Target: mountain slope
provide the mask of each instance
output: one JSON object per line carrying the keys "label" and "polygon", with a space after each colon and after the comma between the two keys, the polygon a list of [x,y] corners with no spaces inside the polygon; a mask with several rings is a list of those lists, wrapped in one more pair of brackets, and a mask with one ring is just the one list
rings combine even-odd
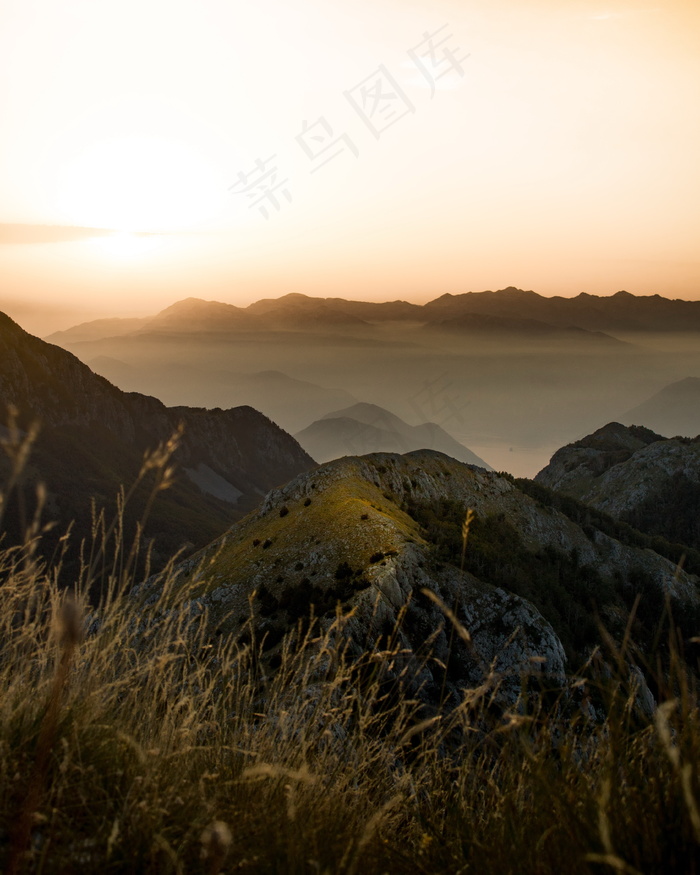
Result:
{"label": "mountain slope", "polygon": [[621,419],[626,423],[640,422],[653,429],[666,434],[693,437],[700,434],[700,378],[688,377],[665,387],[646,401],[630,410]]}
{"label": "mountain slope", "polygon": [[[674,563],[656,553],[615,539],[599,527],[586,532],[568,516],[527,495],[506,478],[462,464],[439,453],[423,451],[404,455],[380,454],[338,460],[301,475],[268,495],[259,510],[234,525],[228,533],[178,568],[182,611],[208,612],[212,635],[238,635],[253,611],[254,625],[270,669],[278,664],[281,642],[309,612],[312,605],[323,626],[332,623],[339,602],[348,615],[351,652],[358,653],[382,636],[391,635],[404,654],[394,673],[407,679],[408,691],[435,706],[443,689],[458,702],[462,687],[481,683],[491,663],[503,674],[501,701],[513,701],[520,691],[521,673],[548,678],[547,684],[562,684],[565,668],[577,666],[601,640],[592,611],[594,604],[614,637],[624,634],[630,608],[639,593],[637,637],[641,648],[648,646],[667,590],[691,626],[700,606],[699,578],[675,570]],[[452,634],[443,614],[426,590],[454,610],[472,638],[469,646]],[[467,506],[475,511],[461,572],[462,524]],[[159,583],[151,580],[138,594],[146,606],[156,599]],[[424,661],[427,640],[433,641],[435,660]]]}
{"label": "mountain slope", "polygon": [[442,452],[462,462],[475,465],[490,470],[490,466],[475,454],[454,439],[436,423],[425,423],[412,427],[384,408],[368,403],[358,403],[347,408],[327,414],[294,436],[311,456],[320,462],[324,462],[347,455],[362,455],[375,452],[393,452],[404,453],[421,449],[429,449]]}
{"label": "mountain slope", "polygon": [[628,523],[641,530],[696,548],[700,548],[700,439],[675,438],[665,439],[645,428],[611,423],[593,434],[558,450],[545,468],[536,475],[535,480],[551,489],[573,497]]}
{"label": "mountain slope", "polygon": [[[43,480],[49,492],[48,515],[58,523],[59,534],[75,519],[78,539],[90,531],[89,501],[112,506],[120,484],[128,487],[137,477],[145,451],[165,442],[182,423],[185,432],[173,460],[182,470],[173,489],[162,494],[147,533],[157,537],[157,546],[164,555],[187,541],[204,544],[257,502],[268,489],[315,464],[291,437],[251,407],[208,410],[184,407],[168,408],[153,397],[123,392],[93,372],[70,353],[29,335],[5,315],[0,313],[0,400],[4,408],[12,404],[19,412],[18,426],[25,431],[37,419],[41,428],[25,479],[26,500],[30,503],[34,484]],[[15,538],[21,537],[20,505],[5,520]]]}

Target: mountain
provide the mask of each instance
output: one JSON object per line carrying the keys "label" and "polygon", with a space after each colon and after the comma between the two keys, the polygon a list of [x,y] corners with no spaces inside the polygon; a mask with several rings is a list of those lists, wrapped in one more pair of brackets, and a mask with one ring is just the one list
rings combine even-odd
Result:
{"label": "mountain", "polygon": [[167,308],[148,321],[141,331],[150,334],[156,332],[200,333],[205,332],[218,333],[250,331],[324,330],[367,325],[358,317],[326,305],[322,300],[295,294],[290,294],[277,299],[260,301],[244,309],[233,305],[191,298],[178,302]]}
{"label": "mountain", "polygon": [[[87,364],[100,357],[121,361],[133,368],[130,374],[100,365],[103,373],[123,388],[156,395],[163,403],[226,407],[248,403],[294,434],[328,413],[367,398],[409,422],[433,421],[491,463],[532,477],[556,448],[610,421],[644,398],[649,386],[656,388],[700,371],[700,349],[692,332],[664,332],[666,308],[680,308],[682,326],[692,329],[697,302],[662,301],[659,312],[636,319],[654,300],[616,295],[617,301],[593,296],[552,299],[512,288],[494,292],[444,296],[421,307],[396,300],[385,305],[294,295],[241,308],[198,301],[177,308],[158,330],[142,329],[124,336],[65,344]],[[257,394],[247,375],[279,372],[299,383]],[[323,389],[306,403],[300,383],[324,387],[345,397],[322,399]],[[359,322],[337,322],[330,310],[352,314]],[[425,325],[455,322],[438,329]],[[617,315],[611,328],[608,309]],[[379,445],[367,443],[360,448],[371,449]]]}
{"label": "mountain", "polygon": [[700,549],[700,438],[664,438],[646,428],[610,423],[592,434],[557,451],[548,465],[535,476],[536,482],[586,503],[643,531]]}
{"label": "mountain", "polygon": [[264,299],[248,306],[247,312],[256,315],[267,329],[284,328],[349,327],[367,325],[365,320],[323,299],[314,298],[296,293],[292,293],[276,299]]}
{"label": "mountain", "polygon": [[369,403],[359,403],[347,408],[327,414],[295,435],[296,440],[314,458],[320,463],[348,455],[362,455],[375,452],[392,452],[403,453],[423,449],[430,449],[442,452],[462,462],[479,466],[490,471],[490,466],[475,454],[454,439],[436,423],[425,423],[413,427],[383,408]]}
{"label": "mountain", "polygon": [[142,327],[141,332],[151,333],[168,332],[198,333],[203,332],[215,332],[219,333],[255,329],[262,327],[252,314],[246,310],[230,304],[204,300],[192,297],[177,302],[154,316]]}
{"label": "mountain", "polygon": [[60,346],[87,341],[97,340],[108,337],[114,337],[126,335],[145,327],[149,323],[149,318],[105,318],[79,324],[66,330],[55,332],[45,338],[46,342],[52,343]]}
{"label": "mountain", "polygon": [[[259,509],[234,525],[225,535],[178,566],[174,595],[179,612],[207,612],[210,636],[245,636],[250,641],[251,621],[266,670],[273,671],[280,661],[280,649],[312,610],[325,630],[336,620],[338,604],[345,615],[350,657],[389,641],[400,653],[386,679],[435,709],[446,698],[457,703],[463,689],[493,683],[493,668],[501,677],[493,698],[498,704],[512,704],[522,692],[522,673],[552,689],[563,684],[566,671],[575,670],[601,642],[595,611],[618,642],[624,636],[630,611],[638,595],[635,633],[641,655],[651,647],[665,593],[670,593],[686,635],[694,635],[700,612],[699,577],[676,569],[673,560],[649,549],[639,533],[613,532],[615,524],[602,516],[584,529],[574,518],[587,510],[573,501],[566,513],[556,509],[556,496],[535,484],[519,482],[460,463],[432,450],[399,455],[379,454],[337,460],[301,475],[269,493]],[[156,600],[160,583],[156,577],[134,593],[145,611]],[[454,611],[467,633],[454,635],[439,603]],[[466,507],[474,510],[465,553],[462,538]],[[649,708],[654,702],[642,679],[640,691]],[[670,546],[659,541],[658,549],[669,554]],[[537,498],[527,494],[535,486]]]}
{"label": "mountain", "polygon": [[286,330],[309,330],[366,326],[369,322],[422,321],[422,306],[400,301],[382,303],[353,301],[338,298],[317,298],[294,293],[274,299],[262,299],[244,308],[228,304],[191,297],[177,302],[152,316],[140,318],[105,318],[79,324],[66,330],[57,331],[43,338],[48,342],[68,346],[73,344],[129,335],[141,332],[173,332],[184,333]]}
{"label": "mountain", "polygon": [[692,331],[700,330],[700,301],[671,300],[658,295],[636,296],[622,290],[611,296],[598,296],[582,293],[572,298],[540,296],[534,292],[509,287],[498,291],[473,292],[457,295],[446,294],[424,305],[423,309],[430,321],[451,319],[470,314],[477,314],[514,319],[534,320],[567,328],[576,327],[592,331],[614,332],[619,331],[627,332]]}
{"label": "mountain", "polygon": [[653,429],[666,434],[692,437],[700,434],[700,378],[688,377],[665,387],[646,401],[630,410],[621,418],[624,423],[641,422]]}
{"label": "mountain", "polygon": [[[567,332],[631,332],[700,331],[700,302],[666,298],[659,295],[639,296],[623,291],[610,296],[597,296],[583,293],[571,298],[558,296],[544,297],[534,292],[510,287],[496,291],[472,292],[455,295],[447,293],[421,306],[404,301],[382,302],[352,301],[340,298],[323,298],[291,293],[275,299],[262,299],[245,308],[191,297],[177,302],[154,316],[142,319],[101,319],[50,335],[47,340],[61,344],[69,344],[138,332],[219,333],[244,331],[346,329],[367,327],[370,323],[424,323],[439,331],[505,332],[527,335],[550,335],[554,326]],[[580,333],[581,340],[590,336]]]}
{"label": "mountain", "polygon": [[[155,538],[157,554],[164,558],[187,542],[201,546],[250,509],[272,487],[315,465],[294,439],[250,406],[226,410],[183,407],[166,408],[158,399],[136,393],[123,393],[66,351],[28,334],[6,316],[0,313],[0,400],[4,407],[12,405],[18,410],[18,426],[25,434],[36,419],[41,426],[24,479],[24,485],[4,517],[10,537],[21,538],[22,517],[31,518],[35,483],[44,482],[48,491],[46,515],[56,523],[57,538],[74,519],[76,541],[91,533],[90,500],[113,509],[118,488],[123,484],[127,489],[136,480],[145,452],[168,440],[181,423],[185,430],[173,458],[179,470],[174,486],[160,495],[145,534]],[[132,532],[142,508],[136,507],[126,515]],[[8,461],[4,460],[2,473],[7,475]]]}

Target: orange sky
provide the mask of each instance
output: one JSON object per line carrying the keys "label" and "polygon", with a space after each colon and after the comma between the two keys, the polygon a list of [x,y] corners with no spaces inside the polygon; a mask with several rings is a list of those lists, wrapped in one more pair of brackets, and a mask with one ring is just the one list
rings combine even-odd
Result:
{"label": "orange sky", "polygon": [[[545,294],[612,293],[618,290],[700,298],[700,54],[697,50],[700,3],[682,0],[663,3],[514,0],[413,2],[409,0],[215,2],[211,0],[3,0],[0,9],[0,306],[39,333],[101,315],[142,315],[190,294],[242,304],[292,291],[375,300],[401,298],[421,302],[442,294],[515,285]],[[243,190],[257,161],[276,155],[278,190],[257,205]],[[436,32],[435,62],[434,68],[423,35]],[[111,231],[96,237],[86,227]]]}

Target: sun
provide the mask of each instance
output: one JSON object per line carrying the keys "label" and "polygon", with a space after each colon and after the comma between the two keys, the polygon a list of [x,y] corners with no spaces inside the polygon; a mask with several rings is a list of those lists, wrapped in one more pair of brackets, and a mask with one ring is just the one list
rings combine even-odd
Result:
{"label": "sun", "polygon": [[[108,138],[92,141],[62,167],[58,182],[58,196],[59,206],[67,220],[76,225],[114,229],[121,232],[154,231],[173,231],[193,228],[217,214],[226,192],[219,172],[185,143],[156,137],[130,136]],[[121,237],[103,239],[116,250],[130,250],[136,241]]]}

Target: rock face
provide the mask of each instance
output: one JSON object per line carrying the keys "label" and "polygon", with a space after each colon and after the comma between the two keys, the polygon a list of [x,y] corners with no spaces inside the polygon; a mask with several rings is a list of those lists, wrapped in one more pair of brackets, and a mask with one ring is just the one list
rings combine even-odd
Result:
{"label": "rock face", "polygon": [[0,313],[0,402],[4,421],[10,404],[19,411],[18,426],[26,430],[36,420],[41,426],[27,475],[31,484],[41,479],[49,491],[49,514],[63,530],[74,519],[78,519],[79,536],[85,535],[85,509],[93,496],[99,504],[113,501],[120,485],[130,486],[140,469],[144,452],[169,439],[181,423],[185,431],[173,460],[181,469],[173,494],[163,493],[152,530],[164,532],[163,549],[176,548],[184,541],[205,543],[250,509],[270,488],[315,465],[293,438],[251,407],[209,410],[184,407],[168,408],[153,397],[123,392],[92,371],[71,354],[28,334],[6,316]]}
{"label": "rock face", "polygon": [[550,488],[571,496],[647,532],[700,548],[700,439],[664,438],[645,428],[612,423],[579,441],[557,451],[546,468],[537,474],[536,481]]}
{"label": "rock face", "polygon": [[[504,477],[459,463],[437,452],[421,451],[403,455],[379,454],[330,462],[270,492],[259,509],[236,524],[224,536],[180,566],[178,573],[184,600],[179,609],[206,610],[217,634],[236,634],[253,609],[257,631],[272,666],[284,637],[313,606],[322,624],[332,623],[338,603],[351,617],[347,624],[354,647],[358,652],[382,636],[399,644],[413,670],[405,673],[425,702],[434,705],[445,690],[456,702],[463,687],[479,685],[493,668],[501,675],[500,702],[514,702],[524,674],[554,686],[563,684],[568,657],[583,661],[595,641],[576,637],[580,605],[596,601],[601,611],[624,630],[625,611],[633,599],[635,574],[642,573],[653,597],[670,593],[673,600],[698,608],[698,578],[682,572],[674,577],[674,563],[651,551],[637,549],[596,530],[589,534],[561,513],[530,498]],[[468,540],[464,570],[460,570],[461,524],[467,507],[476,514]],[[454,633],[438,601],[452,610],[472,638],[469,646]],[[160,584],[152,580],[136,594],[150,603]],[[560,603],[549,589],[549,579],[565,591]],[[431,641],[433,660],[423,660],[426,641]],[[452,538],[456,553],[444,553]],[[458,523],[446,520],[456,512]],[[535,577],[526,578],[534,564]]]}

